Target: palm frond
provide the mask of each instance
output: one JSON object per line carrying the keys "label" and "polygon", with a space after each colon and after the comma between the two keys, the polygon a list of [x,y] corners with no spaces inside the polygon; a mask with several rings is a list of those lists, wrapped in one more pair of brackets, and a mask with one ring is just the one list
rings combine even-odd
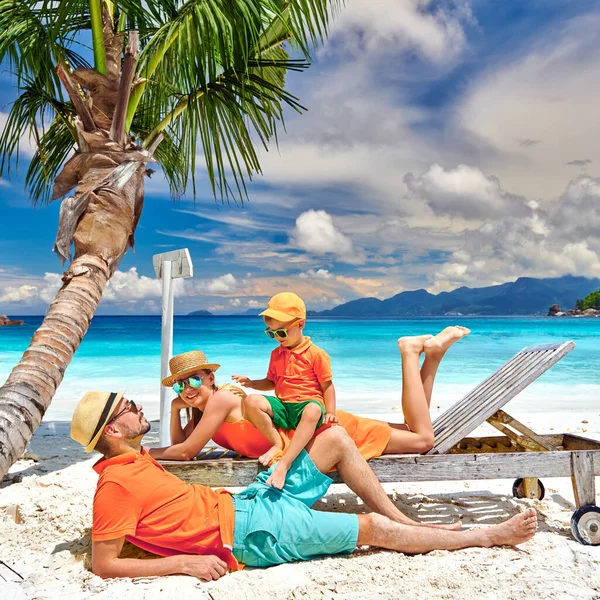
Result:
{"label": "palm frond", "polygon": [[74,149],[76,142],[76,134],[72,125],[68,119],[57,116],[38,141],[36,151],[29,165],[25,182],[34,203],[47,203],[50,199],[53,183],[67,159]]}
{"label": "palm frond", "polygon": [[0,0],[0,62],[5,62],[17,78],[17,87],[20,87],[22,78],[37,79],[45,85],[47,92],[57,98],[61,98],[60,83],[55,72],[55,65],[60,61],[69,63],[77,67],[88,63],[69,46],[73,43],[73,37],[81,30],[89,27],[89,14],[86,18],[83,0],[63,0],[57,3],[50,0],[39,1],[31,0]]}
{"label": "palm frond", "polygon": [[[158,133],[166,131],[180,143],[180,156],[185,158],[177,164],[186,170],[180,175],[185,189],[191,180],[193,195],[196,191],[195,182],[196,155],[201,147],[207,173],[215,196],[225,199],[235,198],[243,202],[246,195],[246,181],[261,171],[255,147],[255,141],[259,141],[264,147],[276,134],[277,123],[283,123],[283,107],[287,106],[299,112],[304,110],[296,97],[285,91],[284,76],[289,69],[300,70],[308,66],[304,60],[290,60],[283,48],[276,48],[249,63],[247,72],[240,72],[233,69],[223,73],[213,82],[184,96],[176,96],[177,103],[159,125],[149,134],[145,145],[149,145]],[[154,90],[154,92],[170,94],[171,100],[173,88]],[[146,112],[146,123],[153,122]]]}
{"label": "palm frond", "polygon": [[18,166],[18,162],[22,140],[27,139],[32,143],[39,147],[45,131],[57,114],[67,119],[72,110],[66,104],[47,92],[42,78],[27,80],[22,75],[21,92],[11,107],[4,127],[0,135],[0,176],[4,173],[10,174],[14,159],[14,167]]}

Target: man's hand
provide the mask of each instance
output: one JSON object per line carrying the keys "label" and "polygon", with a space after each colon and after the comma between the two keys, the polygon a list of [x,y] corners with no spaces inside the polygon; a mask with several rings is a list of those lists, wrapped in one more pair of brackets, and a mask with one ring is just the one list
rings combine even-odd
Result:
{"label": "man's hand", "polygon": [[251,387],[251,384],[252,380],[248,377],[240,375],[232,375],[232,379],[242,386],[245,387]]}
{"label": "man's hand", "polygon": [[339,423],[338,419],[335,414],[330,412],[326,412],[324,416],[323,423],[323,425],[331,424],[335,424]]}
{"label": "man's hand", "polygon": [[209,581],[218,579],[227,573],[227,564],[222,560],[216,556],[212,555],[186,555],[183,559],[183,573],[193,576],[203,581]]}

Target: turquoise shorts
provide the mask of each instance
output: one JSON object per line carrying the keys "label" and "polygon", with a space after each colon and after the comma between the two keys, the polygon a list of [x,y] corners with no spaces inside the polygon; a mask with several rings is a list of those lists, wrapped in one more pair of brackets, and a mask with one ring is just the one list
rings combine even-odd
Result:
{"label": "turquoise shorts", "polygon": [[266,567],[293,561],[306,560],[319,556],[354,552],[358,537],[358,517],[354,514],[332,513],[310,510],[311,506],[327,492],[332,480],[317,469],[307,452],[303,450],[288,471],[285,484],[282,490],[264,484],[274,467],[258,475],[257,480],[242,492],[233,496],[235,509],[233,554],[238,561],[250,567]]}

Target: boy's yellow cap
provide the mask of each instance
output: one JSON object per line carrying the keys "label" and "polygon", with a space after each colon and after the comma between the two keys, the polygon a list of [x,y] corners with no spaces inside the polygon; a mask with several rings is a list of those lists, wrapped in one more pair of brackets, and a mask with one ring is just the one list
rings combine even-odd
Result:
{"label": "boy's yellow cap", "polygon": [[282,322],[286,322],[297,318],[306,319],[306,309],[304,301],[297,295],[292,292],[282,292],[272,297],[268,303],[268,307],[265,311],[261,312],[259,316],[269,317]]}

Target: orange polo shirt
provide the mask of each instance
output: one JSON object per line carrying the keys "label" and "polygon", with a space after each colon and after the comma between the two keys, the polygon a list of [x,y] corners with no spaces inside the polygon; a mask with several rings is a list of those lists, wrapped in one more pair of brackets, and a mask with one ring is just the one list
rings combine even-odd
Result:
{"label": "orange polo shirt", "polygon": [[119,456],[98,461],[93,468],[100,475],[94,499],[92,541],[105,541],[124,537],[138,547],[162,556],[181,554],[215,554],[227,563],[230,569],[236,570],[241,568],[232,554],[234,519],[234,507],[231,495],[223,489],[213,490],[204,486],[188,484],[168,472],[144,451],[137,453],[133,451]]}
{"label": "orange polo shirt", "polygon": [[327,353],[316,345],[306,336],[303,342],[294,348],[286,348],[280,345],[272,351],[268,370],[267,378],[275,383],[275,395],[284,402],[298,402],[312,400],[324,401],[321,384],[332,380],[332,376],[330,359]]}

